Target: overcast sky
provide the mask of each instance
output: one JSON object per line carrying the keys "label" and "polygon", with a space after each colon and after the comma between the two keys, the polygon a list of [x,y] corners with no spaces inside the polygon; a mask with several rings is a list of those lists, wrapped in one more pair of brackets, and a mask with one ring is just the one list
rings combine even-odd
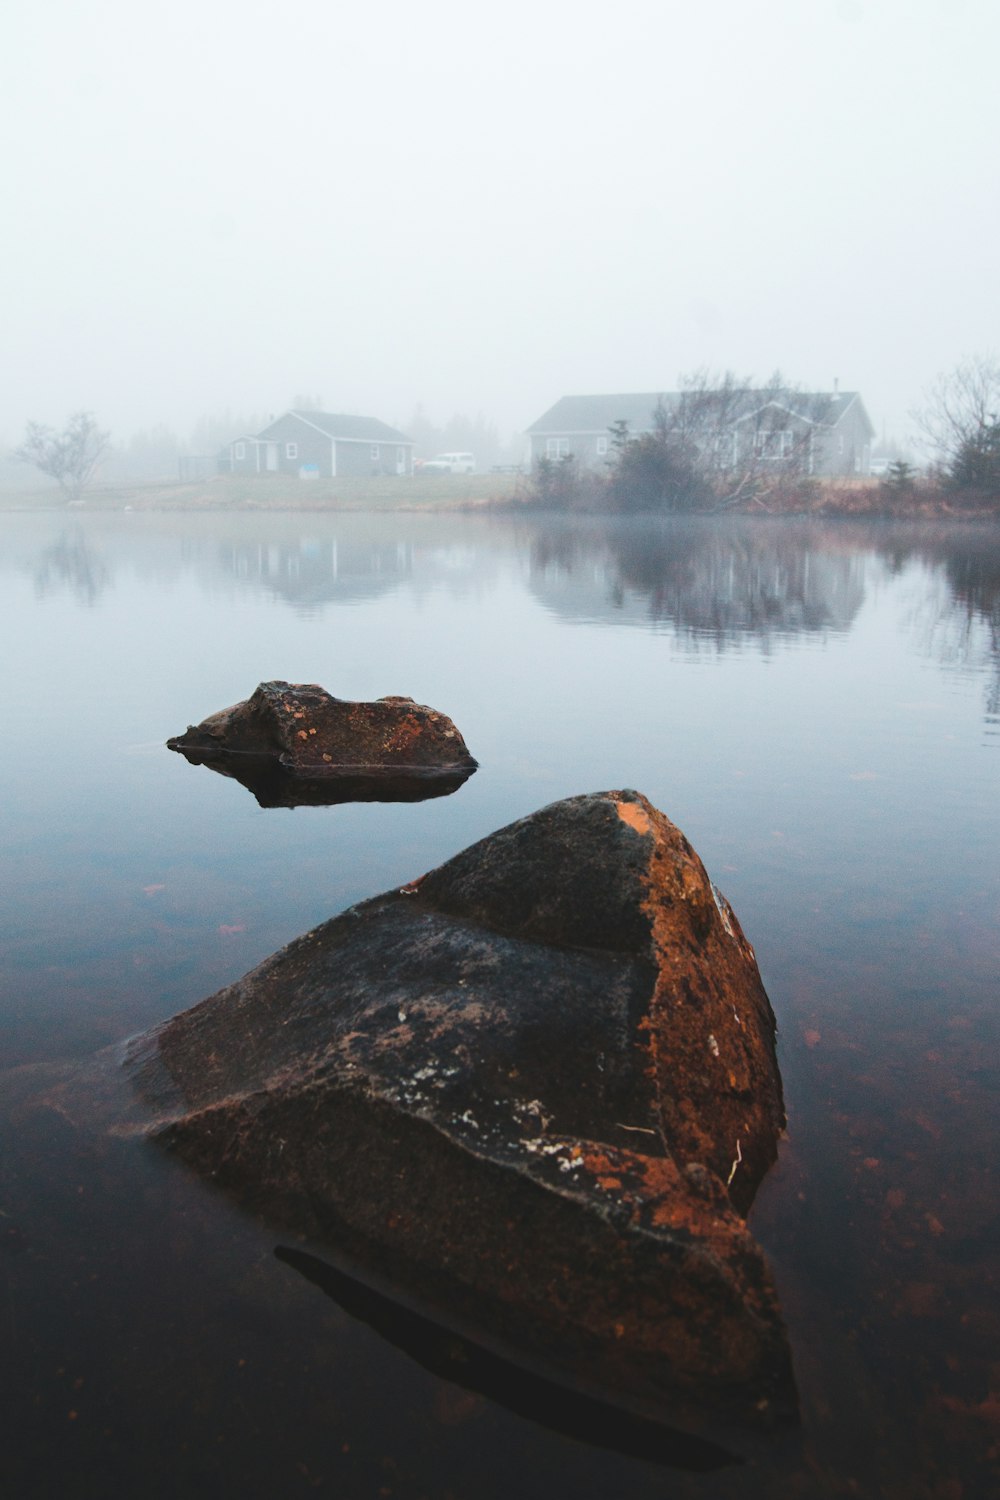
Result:
{"label": "overcast sky", "polygon": [[481,411],[505,432],[523,429],[564,393],[671,390],[681,373],[703,366],[766,377],[776,368],[808,389],[860,389],[877,428],[899,433],[926,383],[970,352],[998,353],[1000,6],[996,0],[642,0],[510,0],[493,8],[463,0],[298,0],[178,0],[156,7],[125,0],[7,0],[0,26],[0,111],[4,117],[1,442],[17,442],[28,417],[59,425],[73,409],[92,408],[117,439],[162,422],[185,434],[204,411],[281,412],[297,392],[321,393],[327,410],[369,413],[404,425],[420,401],[434,420]]}

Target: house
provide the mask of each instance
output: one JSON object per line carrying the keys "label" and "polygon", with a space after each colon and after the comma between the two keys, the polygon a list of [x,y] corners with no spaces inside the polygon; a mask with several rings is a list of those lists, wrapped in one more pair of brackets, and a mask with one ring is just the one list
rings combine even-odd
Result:
{"label": "house", "polygon": [[219,472],[246,475],[274,473],[290,474],[304,478],[385,475],[410,475],[413,471],[413,442],[402,433],[373,417],[292,410],[275,420],[257,434],[233,440],[219,453]]}
{"label": "house", "polygon": [[724,387],[717,390],[690,390],[682,392],[564,397],[527,429],[532,464],[543,458],[554,460],[572,455],[583,467],[596,468],[609,461],[613,428],[624,421],[631,436],[652,432],[659,422],[703,452],[710,445],[713,466],[722,470],[747,464],[795,467],[801,472],[819,476],[868,475],[874,429],[857,392],[806,393],[785,389]]}

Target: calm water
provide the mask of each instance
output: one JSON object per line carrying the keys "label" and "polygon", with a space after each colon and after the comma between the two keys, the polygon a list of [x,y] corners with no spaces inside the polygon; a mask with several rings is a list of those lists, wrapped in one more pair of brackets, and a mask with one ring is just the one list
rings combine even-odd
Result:
{"label": "calm water", "polygon": [[[566,525],[418,515],[0,516],[0,599],[7,683],[0,733],[4,793],[0,815],[0,1058],[4,1067],[86,1056],[196,1002],[302,931],[355,901],[412,878],[491,830],[564,795],[632,785],[685,829],[752,940],[777,1017],[789,1136],[750,1220],[771,1257],[795,1351],[804,1427],[750,1463],[692,1471],[674,1451],[566,1418],[517,1397],[494,1399],[434,1373],[428,1353],[384,1308],[332,1298],[274,1253],[280,1243],[155,1155],[130,1143],[91,1158],[54,1114],[44,1136],[6,1135],[0,1155],[4,1466],[11,1496],[425,1496],[429,1500],[867,1495],[963,1500],[1000,1493],[998,982],[1000,978],[1000,532],[788,523]],[[341,697],[406,693],[453,716],[482,768],[455,796],[421,804],[261,810],[245,789],[164,750],[164,739],[274,677],[319,682]]]}

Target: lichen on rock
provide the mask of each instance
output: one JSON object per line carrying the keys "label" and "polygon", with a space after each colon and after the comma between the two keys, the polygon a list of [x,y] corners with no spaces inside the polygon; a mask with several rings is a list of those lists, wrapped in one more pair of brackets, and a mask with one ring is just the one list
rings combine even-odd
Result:
{"label": "lichen on rock", "polygon": [[529,1361],[540,1361],[582,1388],[610,1390],[639,1409],[698,1431],[708,1417],[758,1425],[794,1408],[790,1360],[772,1278],[743,1218],[776,1152],[784,1117],[771,1011],[749,943],[682,833],[637,792],[613,791],[566,799],[499,830],[408,885],[360,904],[293,942],[249,975],[134,1043],[129,1064],[134,1084],[157,1117],[153,1137],[266,1218],[359,1259],[431,1307]]}
{"label": "lichen on rock", "polygon": [[261,683],[250,698],[218,712],[167,741],[168,748],[180,752],[193,764],[203,764],[248,786],[263,806],[294,806],[354,800],[419,800],[456,790],[478,767],[451,718],[406,696],[389,696],[366,702],[336,698],[320,686],[275,680]]}

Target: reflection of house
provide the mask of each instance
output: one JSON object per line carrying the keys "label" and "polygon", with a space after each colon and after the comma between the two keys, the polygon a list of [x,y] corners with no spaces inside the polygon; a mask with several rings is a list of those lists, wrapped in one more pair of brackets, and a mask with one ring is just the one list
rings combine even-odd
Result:
{"label": "reflection of house", "polygon": [[293,539],[277,537],[267,540],[235,541],[219,551],[221,568],[244,584],[264,590],[289,603],[309,609],[328,603],[352,603],[375,598],[398,586],[412,575],[412,545],[401,541],[352,540],[342,537],[299,535]]}
{"label": "reflection of house", "polygon": [[761,528],[753,521],[727,517],[725,522],[694,526],[652,522],[604,522],[600,527],[539,525],[532,542],[530,589],[548,611],[574,624],[613,620],[615,624],[672,629],[677,646],[693,653],[707,648],[715,652],[755,642],[764,650],[803,636],[850,629],[865,599],[866,561],[849,548],[832,547],[820,528]]}
{"label": "reflection of house", "polygon": [[273,473],[293,474],[306,478],[412,474],[412,441],[376,418],[295,410],[286,413],[255,435],[243,437],[228,444],[219,455],[220,472],[246,475]]}
{"label": "reflection of house", "polygon": [[624,421],[632,437],[655,430],[654,414],[661,408],[664,426],[701,449],[710,444],[715,467],[793,465],[804,473],[825,476],[868,474],[874,429],[857,392],[808,393],[773,389],[729,389],[714,391],[564,397],[528,428],[531,462],[574,456],[584,467],[599,467],[611,457],[611,429]]}

